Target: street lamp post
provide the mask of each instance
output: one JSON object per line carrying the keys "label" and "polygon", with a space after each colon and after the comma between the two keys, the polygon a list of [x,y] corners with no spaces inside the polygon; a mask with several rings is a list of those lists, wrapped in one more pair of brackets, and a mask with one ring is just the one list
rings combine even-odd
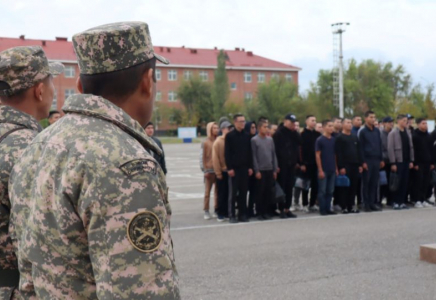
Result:
{"label": "street lamp post", "polygon": [[[350,23],[336,23],[331,25],[333,29],[334,41],[334,60],[335,64],[334,68],[335,68],[334,72],[337,72],[338,81],[334,80],[334,89],[336,89],[335,97],[338,97],[339,115],[342,119],[344,116],[344,98],[343,75],[343,54],[342,39],[342,35],[345,31],[346,26],[350,25]],[[339,44],[336,43],[337,39],[335,38],[339,38]],[[336,48],[339,47],[339,49]]]}

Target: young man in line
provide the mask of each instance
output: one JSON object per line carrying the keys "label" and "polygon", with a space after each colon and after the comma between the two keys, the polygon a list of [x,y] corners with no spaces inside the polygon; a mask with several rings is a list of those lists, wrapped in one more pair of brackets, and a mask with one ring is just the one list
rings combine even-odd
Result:
{"label": "young man in line", "polygon": [[[26,218],[21,216],[25,213],[26,207],[9,198],[9,184],[10,174],[15,164],[19,162],[23,153],[38,133],[43,130],[38,121],[47,117],[54,97],[53,75],[59,75],[63,70],[63,65],[56,63],[49,63],[44,52],[41,47],[33,46],[29,47],[17,47],[6,50],[0,53],[0,99],[2,104],[0,108],[0,231],[0,299],[17,299],[26,298],[33,295],[31,268],[19,268],[20,261],[16,254],[21,250],[20,241],[21,232],[23,232]],[[12,208],[16,212],[11,214]]]}
{"label": "young man in line", "polygon": [[[334,126],[334,130],[332,134],[332,136],[336,138],[342,131],[342,118],[338,117],[334,117],[332,120]],[[333,197],[333,207],[334,211],[339,212],[343,209],[341,206],[340,199],[339,201],[338,189],[335,189]]]}
{"label": "young man in line", "polygon": [[[218,135],[218,125],[214,122],[208,123],[206,128],[207,132],[207,136],[206,140],[202,143],[201,147],[202,151],[201,160],[201,169],[204,174],[205,189],[204,202],[203,211],[204,209],[204,219],[207,220],[211,219],[211,216],[209,212],[210,202],[210,196],[212,187],[216,184],[216,176],[214,172],[212,160],[212,151],[213,145]],[[217,213],[218,205],[218,198],[217,189],[215,185],[214,192],[214,212],[212,217],[217,219],[218,215]]]}
{"label": "young man in line", "polygon": [[421,117],[416,120],[417,128],[413,133],[413,142],[415,158],[415,162],[416,169],[414,178],[412,178],[413,185],[412,186],[412,201],[415,202],[415,207],[420,208],[433,206],[427,200],[427,195],[430,184],[431,172],[434,168],[434,155],[432,152],[432,141],[428,131],[427,121]]}
{"label": "young man in line", "polygon": [[321,136],[323,134],[323,130],[322,123],[317,123],[315,129],[315,131],[319,132]]}
{"label": "young man in line", "polygon": [[162,152],[162,155],[158,155],[157,153],[153,152],[153,157],[157,160],[161,167],[165,175],[167,174],[167,171],[165,159],[165,155],[162,143],[161,142],[155,135],[154,137],[155,130],[154,123],[150,122],[145,126],[145,131],[148,136],[154,140],[154,142],[158,145]]}
{"label": "young man in line", "polygon": [[355,115],[354,117],[353,115],[352,122],[353,127],[352,130],[352,134],[357,136],[358,133],[362,126],[362,118],[359,116]]}
{"label": "young man in line", "polygon": [[336,138],[335,147],[338,169],[340,175],[346,175],[350,181],[350,186],[337,188],[341,207],[344,214],[351,213],[358,213],[359,209],[353,209],[357,193],[357,185],[359,178],[359,174],[363,172],[362,165],[362,154],[357,136],[352,134],[352,124],[351,119],[347,118],[343,119],[343,126],[342,133]]}
{"label": "young man in line", "polygon": [[[251,138],[249,134],[244,131],[245,123],[246,123],[245,118],[242,114],[237,114],[233,116],[235,129],[227,134],[225,138],[225,159],[228,171],[229,181],[229,223],[248,222],[249,220],[247,214],[247,195],[249,178],[253,173],[252,167]],[[236,201],[238,204],[238,218],[236,218],[236,213],[235,209]]]}
{"label": "young man in line", "polygon": [[300,173],[302,177],[310,181],[310,201],[309,198],[309,190],[302,190],[303,206],[304,212],[318,211],[320,207],[317,207],[316,202],[318,195],[318,173],[316,161],[315,148],[316,140],[322,135],[315,130],[316,124],[316,118],[312,115],[308,115],[306,118],[306,127],[301,134],[301,151],[300,149],[301,162]]}
{"label": "young man in line", "polygon": [[216,182],[216,186],[218,194],[218,213],[217,222],[223,222],[228,216],[228,210],[229,188],[229,180],[225,158],[225,138],[229,131],[232,125],[229,121],[225,121],[221,123],[220,128],[222,135],[218,137],[215,141],[213,145],[212,156],[213,167],[215,174],[217,178]]}
{"label": "young man in line", "polygon": [[300,160],[300,147],[301,143],[300,136],[295,127],[295,122],[297,121],[296,116],[292,114],[287,114],[283,124],[277,131],[273,137],[280,171],[278,175],[278,181],[286,196],[286,202],[279,204],[280,214],[280,218],[297,218],[290,210],[290,207],[292,203],[293,192],[293,188],[295,184],[296,176],[296,170],[299,166]]}
{"label": "young man in line", "polygon": [[[388,150],[388,135],[392,130],[394,125],[392,117],[386,116],[382,121],[383,129],[379,131],[381,132],[382,150],[383,160],[385,164],[383,169],[386,173],[387,179],[388,184],[389,182],[390,175],[391,169],[391,165],[389,161]],[[389,189],[389,184],[386,185],[380,186],[380,194],[378,203],[381,207],[383,198],[386,198],[388,207],[393,205],[392,194]]]}
{"label": "young man in line", "polygon": [[271,218],[268,213],[270,207],[274,196],[274,182],[277,178],[278,166],[274,143],[273,139],[267,136],[268,128],[268,124],[264,119],[258,122],[258,135],[252,138],[251,141],[253,160],[253,167],[256,180],[256,211],[258,220],[266,220]]}
{"label": "young man in line", "polygon": [[[413,169],[414,153],[413,142],[411,133],[407,128],[407,116],[403,115],[397,115],[397,127],[390,132],[388,136],[388,150],[389,160],[391,164],[391,172],[397,173],[399,177],[399,185],[398,190],[393,194],[394,209],[408,209],[408,206],[405,204],[408,192],[408,188],[410,169]],[[414,167],[417,171],[418,166]]]}
{"label": "young man in line", "polygon": [[326,120],[322,122],[324,134],[318,138],[315,145],[317,167],[318,169],[318,197],[320,209],[320,215],[324,216],[327,215],[333,215],[337,213],[332,211],[331,206],[332,199],[335,187],[335,182],[337,171],[335,149],[335,139],[332,135],[334,129],[332,120]]}
{"label": "young man in line", "polygon": [[376,118],[374,111],[367,111],[365,114],[365,126],[359,131],[358,136],[361,147],[363,162],[362,185],[362,192],[365,212],[378,211],[382,209],[375,204],[378,198],[379,174],[380,169],[384,167],[384,161],[383,163],[381,138],[379,129],[375,128],[374,125]]}

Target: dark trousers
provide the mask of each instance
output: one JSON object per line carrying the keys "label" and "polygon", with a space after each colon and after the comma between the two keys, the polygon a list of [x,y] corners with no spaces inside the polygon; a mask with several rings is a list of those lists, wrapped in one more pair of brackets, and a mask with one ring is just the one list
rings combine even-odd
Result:
{"label": "dark trousers", "polygon": [[388,184],[386,185],[380,186],[380,193],[379,202],[381,203],[384,198],[388,199],[387,200],[387,205],[392,206],[393,203],[392,194],[389,189],[389,183],[391,168],[391,164],[385,162],[385,165],[383,169],[386,173],[387,179]]}
{"label": "dark trousers", "polygon": [[229,208],[228,206],[229,213],[229,217],[236,217],[235,210],[235,205],[237,201],[238,205],[238,218],[246,217],[246,208],[248,185],[249,178],[248,173],[248,168],[240,168],[235,170],[234,168],[235,174],[234,178],[229,176]]}
{"label": "dark trousers", "polygon": [[[253,174],[253,175],[249,177],[248,189],[249,193],[248,200],[248,216],[250,217],[254,216],[254,208],[256,201],[256,191],[257,179],[255,178],[255,174]],[[256,210],[257,212],[257,208],[256,206]]]}
{"label": "dark trousers", "polygon": [[430,184],[431,173],[430,170],[430,164],[420,164],[418,165],[419,169],[414,172],[415,176],[410,180],[413,182],[412,187],[412,201],[415,202],[419,201],[422,202],[427,200],[427,195]]}
{"label": "dark trousers", "polygon": [[228,173],[226,172],[222,172],[222,178],[221,180],[217,178],[216,182],[216,186],[218,191],[218,215],[221,217],[227,217],[228,215],[229,190],[229,184]]}
{"label": "dark trousers", "polygon": [[311,183],[310,188],[310,203],[309,200],[309,191],[307,190],[302,190],[303,206],[314,206],[316,203],[317,198],[318,194],[318,170],[316,165],[312,164],[310,165],[306,165],[306,171],[305,178],[310,179]]}
{"label": "dark trousers", "polygon": [[261,175],[261,179],[256,179],[256,211],[258,216],[265,215],[269,213],[268,209],[271,205],[274,196],[274,177],[272,169],[271,171],[260,171]]}
{"label": "dark trousers", "polygon": [[405,203],[407,199],[408,194],[409,180],[410,169],[409,168],[409,162],[405,162],[401,163],[397,163],[397,173],[399,177],[399,186],[398,190],[394,193],[393,198],[394,203],[400,204],[400,205]]}
{"label": "dark trousers", "polygon": [[293,186],[294,188],[296,178],[296,174],[295,165],[292,166],[280,167],[280,172],[278,176],[278,181],[284,192],[286,196],[286,202],[284,203],[279,204],[279,208],[280,210],[281,211],[289,209],[292,203],[293,191]]}
{"label": "dark trousers", "polygon": [[376,202],[378,197],[377,193],[378,193],[379,178],[380,160],[370,159],[367,162],[368,170],[365,170],[362,175],[362,191],[363,201],[366,209],[374,206]]}
{"label": "dark trousers", "polygon": [[331,211],[331,204],[332,198],[335,188],[335,182],[336,176],[335,172],[331,173],[325,173],[325,177],[322,179],[318,179],[318,187],[319,189],[318,196],[320,211],[321,214],[327,213],[327,212]]}
{"label": "dark trousers", "polygon": [[345,166],[346,174],[350,181],[350,187],[343,187],[337,188],[340,205],[342,209],[346,209],[351,212],[355,203],[357,193],[358,193],[359,170],[359,164],[350,164]]}

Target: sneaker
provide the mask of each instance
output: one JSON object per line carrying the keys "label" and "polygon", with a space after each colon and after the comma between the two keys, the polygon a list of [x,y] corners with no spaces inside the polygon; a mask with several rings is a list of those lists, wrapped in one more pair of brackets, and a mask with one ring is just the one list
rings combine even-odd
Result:
{"label": "sneaker", "polygon": [[286,213],[287,218],[297,218],[297,215],[296,215],[289,211],[289,212]]}
{"label": "sneaker", "polygon": [[217,218],[217,222],[223,222],[227,219],[222,216],[218,216]]}
{"label": "sneaker", "polygon": [[211,218],[211,216],[209,212],[207,211],[205,211],[204,216],[205,221],[206,220],[210,220]]}
{"label": "sneaker", "polygon": [[402,208],[398,205],[400,204],[394,203],[393,208],[394,210],[398,210]]}
{"label": "sneaker", "polygon": [[424,207],[422,203],[423,202],[417,201],[415,204],[415,208],[423,208]]}
{"label": "sneaker", "polygon": [[309,207],[309,212],[318,212],[319,211],[319,207],[315,205]]}
{"label": "sneaker", "polygon": [[357,209],[353,209],[348,212],[352,213],[359,213],[361,212]]}
{"label": "sneaker", "polygon": [[295,211],[302,211],[303,209],[301,205],[300,204],[296,204],[294,208],[295,208]]}
{"label": "sneaker", "polygon": [[426,201],[425,201],[422,203],[423,207],[427,208],[428,207],[433,207],[435,206]]}
{"label": "sneaker", "polygon": [[304,206],[303,208],[303,212],[308,213],[310,213],[310,208],[308,206]]}
{"label": "sneaker", "polygon": [[341,206],[337,205],[336,204],[333,208],[333,211],[338,212],[342,211],[342,210]]}
{"label": "sneaker", "polygon": [[409,207],[405,204],[401,204],[400,207],[400,209],[409,209]]}
{"label": "sneaker", "polygon": [[344,209],[343,211],[342,209],[342,214],[347,214],[350,212],[346,209]]}
{"label": "sneaker", "polygon": [[337,215],[337,213],[333,211],[328,211],[327,214],[330,215]]}
{"label": "sneaker", "polygon": [[218,215],[215,211],[212,215],[212,218],[218,218]]}
{"label": "sneaker", "polygon": [[280,213],[280,218],[282,219],[286,219],[287,217],[286,213],[283,211]]}
{"label": "sneaker", "polygon": [[311,207],[312,208],[317,211],[319,211],[319,206],[317,206],[316,204]]}
{"label": "sneaker", "polygon": [[290,211],[292,212],[296,211],[296,210],[295,206],[291,206]]}

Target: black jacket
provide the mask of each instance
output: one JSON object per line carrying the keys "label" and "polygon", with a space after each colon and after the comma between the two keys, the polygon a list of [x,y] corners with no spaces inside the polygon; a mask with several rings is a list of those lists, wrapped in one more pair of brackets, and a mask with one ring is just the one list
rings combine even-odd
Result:
{"label": "black jacket", "polygon": [[433,164],[434,160],[434,155],[431,153],[434,153],[432,139],[428,132],[423,132],[420,129],[414,130],[413,135],[414,155],[415,159],[414,164]]}
{"label": "black jacket", "polygon": [[279,167],[294,166],[301,163],[300,157],[300,153],[301,139],[300,135],[297,131],[293,131],[284,126],[280,126],[274,135],[273,138],[275,144],[275,148],[278,161]]}
{"label": "black jacket", "polygon": [[360,148],[360,144],[359,140],[357,136],[352,134],[348,135],[343,134],[339,134],[336,138],[335,145],[335,150],[337,161],[338,169],[345,168],[347,165],[352,164],[356,165],[357,164],[361,165],[363,163],[362,152]]}
{"label": "black jacket", "polygon": [[302,133],[301,134],[301,162],[303,165],[307,165],[316,164],[316,162],[315,145],[316,141],[321,134],[315,130],[312,130],[304,129]]}
{"label": "black jacket", "polygon": [[252,168],[251,137],[243,130],[240,132],[235,129],[227,134],[225,138],[225,159],[228,170],[231,170],[241,168]]}

